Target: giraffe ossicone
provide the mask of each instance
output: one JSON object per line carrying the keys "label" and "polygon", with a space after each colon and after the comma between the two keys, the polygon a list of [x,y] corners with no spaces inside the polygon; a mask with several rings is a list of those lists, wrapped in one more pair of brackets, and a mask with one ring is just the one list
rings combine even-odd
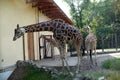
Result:
{"label": "giraffe ossicone", "polygon": [[[81,62],[79,61],[81,56],[80,51],[81,46],[82,42],[82,34],[79,29],[78,29],[75,27],[71,25],[70,25],[63,20],[61,19],[56,19],[48,21],[47,21],[35,24],[25,26],[21,27],[20,28],[18,24],[17,27],[15,30],[14,38],[13,39],[14,41],[21,37],[24,33],[34,32],[45,31],[49,31],[53,32],[53,36],[58,45],[60,51],[60,55],[62,60],[62,64],[64,67],[64,62],[66,62],[67,67],[69,70],[68,64],[65,58],[65,55],[64,55],[66,51],[65,48],[65,44],[71,42],[71,40],[74,44],[76,48],[78,55],[78,62]],[[78,68],[77,68],[79,71],[79,67],[80,63],[78,63]]]}

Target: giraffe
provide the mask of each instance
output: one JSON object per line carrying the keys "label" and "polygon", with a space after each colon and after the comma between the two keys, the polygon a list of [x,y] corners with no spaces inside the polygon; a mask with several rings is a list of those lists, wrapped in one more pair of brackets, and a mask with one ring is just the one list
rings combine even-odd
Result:
{"label": "giraffe", "polygon": [[69,43],[73,42],[76,48],[78,56],[78,59],[76,71],[79,71],[79,68],[81,56],[80,50],[82,42],[82,34],[80,30],[73,26],[68,24],[69,23],[65,23],[65,21],[61,19],[53,19],[53,20],[41,22],[36,24],[26,25],[28,26],[19,27],[19,25],[16,26],[18,27],[14,30],[14,34],[13,41],[14,41],[24,35],[24,33],[34,32],[45,31],[49,31],[53,32],[53,36],[58,45],[60,53],[61,61],[62,59],[62,65],[64,69],[64,63],[66,63],[67,70],[71,71],[70,70],[70,69],[67,61],[65,57],[65,51],[66,53],[65,48],[65,44],[71,42]]}
{"label": "giraffe", "polygon": [[94,49],[95,59],[95,63],[97,66],[96,57],[96,52],[97,38],[96,37],[89,26],[84,26],[84,30],[85,28],[86,30],[89,34],[86,36],[85,41],[85,46],[87,51],[88,59],[90,54],[90,59],[93,64],[92,56],[92,53]]}
{"label": "giraffe", "polygon": [[[52,47],[52,48],[57,47],[59,50],[59,47],[56,41],[55,40],[55,39],[45,37],[45,35],[41,35],[40,38],[42,38],[48,42],[49,42]],[[55,59],[54,55],[54,51],[52,55],[53,59]],[[53,50],[54,50],[54,49],[53,48]]]}
{"label": "giraffe", "polygon": [[57,43],[54,39],[45,37],[45,35],[41,35],[40,38],[42,38],[46,40],[52,45],[55,47],[58,47],[59,48]]}

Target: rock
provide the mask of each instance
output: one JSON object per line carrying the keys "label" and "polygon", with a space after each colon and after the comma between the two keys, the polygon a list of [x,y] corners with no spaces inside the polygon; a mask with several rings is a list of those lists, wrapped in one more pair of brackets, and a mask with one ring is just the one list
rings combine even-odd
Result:
{"label": "rock", "polygon": [[16,68],[9,77],[8,80],[22,80],[22,78],[26,75],[26,71],[24,67],[16,67]]}
{"label": "rock", "polygon": [[105,80],[105,77],[103,76],[101,77],[99,77],[98,80]]}
{"label": "rock", "polygon": [[82,80],[80,78],[76,77],[74,78],[72,79],[74,80]]}

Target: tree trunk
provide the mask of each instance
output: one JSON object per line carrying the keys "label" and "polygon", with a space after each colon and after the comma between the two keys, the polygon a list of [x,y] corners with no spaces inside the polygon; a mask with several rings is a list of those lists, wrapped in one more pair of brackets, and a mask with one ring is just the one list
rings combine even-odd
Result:
{"label": "tree trunk", "polygon": [[115,42],[116,50],[117,52],[118,48],[117,43],[118,45],[117,40],[117,34],[115,32]]}
{"label": "tree trunk", "polygon": [[114,38],[112,33],[111,40],[112,38],[111,43],[111,48],[113,48]]}
{"label": "tree trunk", "polygon": [[104,40],[102,36],[101,40],[102,38],[102,53],[104,53]]}

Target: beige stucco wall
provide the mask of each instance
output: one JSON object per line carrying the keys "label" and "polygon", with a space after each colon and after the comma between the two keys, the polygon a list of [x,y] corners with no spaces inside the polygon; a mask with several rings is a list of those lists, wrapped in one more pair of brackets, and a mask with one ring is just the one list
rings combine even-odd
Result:
{"label": "beige stucco wall", "polygon": [[[26,4],[25,0],[0,0],[0,68],[2,67],[9,66],[15,64],[16,61],[19,60],[23,60],[23,39],[22,37],[16,41],[13,41],[14,32],[14,28],[15,29],[17,24],[19,24],[21,26],[37,23],[38,21],[38,10],[36,8],[32,8],[32,5],[30,4]],[[38,60],[39,60],[39,48],[38,44],[39,46],[38,37],[41,35],[51,35],[49,34],[53,35],[53,33],[49,32],[39,32],[41,33],[36,32],[35,34],[34,32],[34,43],[35,59]],[[27,32],[24,36],[25,46],[25,59],[28,60],[28,47],[27,36]],[[50,20],[49,18],[45,16],[41,13],[39,11],[39,22],[41,22],[45,21]],[[59,53],[59,51],[55,46],[54,51],[55,55],[58,55]]]}
{"label": "beige stucco wall", "polygon": [[1,41],[0,46],[1,44],[0,49],[1,49],[0,51],[1,57],[0,62],[2,67],[4,66],[8,66],[14,64],[18,60],[23,60],[23,47],[22,38],[21,38],[14,42],[12,41],[14,33],[14,28],[16,28],[16,24],[20,23],[20,26],[22,26],[26,24],[34,23],[36,22],[35,19],[35,11],[32,7],[31,9],[31,5],[26,5],[25,0],[0,0],[0,33],[1,31],[0,38],[0,43]]}
{"label": "beige stucco wall", "polygon": [[[37,18],[37,9],[33,8],[32,8],[30,4],[26,4],[25,1],[26,0],[0,0],[0,67],[9,66],[15,64],[16,61],[19,60],[23,60],[23,46],[22,37],[16,41],[12,41],[14,34],[14,29],[15,29],[17,24],[21,25],[20,26],[36,23],[38,19]],[[25,34],[25,54],[26,59],[28,58],[27,43],[27,34]],[[44,21],[49,19],[48,18],[41,14],[39,15],[42,17],[39,19]],[[36,48],[36,56],[38,55],[37,52],[38,52],[38,48],[36,46],[35,50]],[[37,41],[36,39],[35,45],[37,45]],[[37,33],[33,33],[36,35],[34,36],[37,36]],[[34,37],[36,38],[38,37]]]}

